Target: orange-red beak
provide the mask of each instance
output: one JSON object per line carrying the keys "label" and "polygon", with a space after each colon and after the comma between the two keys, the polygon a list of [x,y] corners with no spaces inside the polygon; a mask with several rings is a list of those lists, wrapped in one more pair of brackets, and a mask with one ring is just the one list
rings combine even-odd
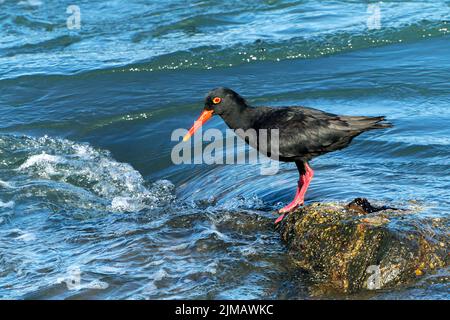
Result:
{"label": "orange-red beak", "polygon": [[183,138],[183,141],[188,141],[193,134],[206,122],[211,118],[213,114],[213,110],[204,110],[199,117],[194,123],[194,124],[188,132]]}

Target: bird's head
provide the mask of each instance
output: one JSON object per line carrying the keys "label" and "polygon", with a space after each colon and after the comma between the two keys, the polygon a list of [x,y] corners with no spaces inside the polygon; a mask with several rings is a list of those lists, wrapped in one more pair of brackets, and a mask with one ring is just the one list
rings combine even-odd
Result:
{"label": "bird's head", "polygon": [[184,136],[183,141],[187,141],[198,129],[214,115],[219,115],[221,116],[229,113],[233,113],[238,112],[243,109],[247,107],[245,100],[238,94],[232,90],[224,87],[220,87],[210,91],[206,96],[203,111],[199,117],[186,135]]}

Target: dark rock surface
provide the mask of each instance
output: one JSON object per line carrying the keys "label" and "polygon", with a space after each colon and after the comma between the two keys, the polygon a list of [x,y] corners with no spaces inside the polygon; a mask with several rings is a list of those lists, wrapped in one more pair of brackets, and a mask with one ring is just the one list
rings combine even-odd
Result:
{"label": "dark rock surface", "polygon": [[316,203],[303,207],[287,216],[278,227],[282,238],[285,242],[296,265],[305,270],[312,276],[316,293],[337,292],[352,293],[357,291],[389,288],[410,283],[435,270],[448,266],[449,258],[448,247],[449,243],[448,226],[443,218],[429,219],[418,218],[417,212],[384,207],[374,207],[365,199],[358,198],[347,205],[328,203]]}

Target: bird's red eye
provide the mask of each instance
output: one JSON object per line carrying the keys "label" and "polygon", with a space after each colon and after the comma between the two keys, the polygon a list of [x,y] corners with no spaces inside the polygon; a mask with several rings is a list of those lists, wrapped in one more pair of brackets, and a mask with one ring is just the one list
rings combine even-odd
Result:
{"label": "bird's red eye", "polygon": [[214,97],[216,98],[212,98],[214,99],[212,100],[214,104],[219,104],[220,103],[222,99],[219,97]]}

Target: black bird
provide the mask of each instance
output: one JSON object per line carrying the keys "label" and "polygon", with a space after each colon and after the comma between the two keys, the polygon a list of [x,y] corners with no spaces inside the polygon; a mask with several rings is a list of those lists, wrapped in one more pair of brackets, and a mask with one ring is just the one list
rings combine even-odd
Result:
{"label": "black bird", "polygon": [[[307,162],[317,156],[347,147],[351,142],[353,138],[368,130],[389,128],[393,125],[383,121],[386,117],[346,116],[338,115],[311,108],[298,106],[280,107],[252,107],[238,94],[229,88],[216,88],[208,93],[206,98],[203,112],[183,139],[186,142],[204,123],[214,115],[219,115],[231,129],[245,131],[251,129],[257,130],[266,129],[268,134],[267,145],[263,147],[258,139],[246,142],[259,151],[263,150],[272,158],[285,162],[295,162],[300,176],[294,200],[279,211],[280,215],[275,223],[281,221],[285,214],[304,204],[304,196],[313,177],[314,172]],[[270,144],[276,142],[269,131],[278,128],[278,151],[271,154],[269,150],[273,149]]]}

